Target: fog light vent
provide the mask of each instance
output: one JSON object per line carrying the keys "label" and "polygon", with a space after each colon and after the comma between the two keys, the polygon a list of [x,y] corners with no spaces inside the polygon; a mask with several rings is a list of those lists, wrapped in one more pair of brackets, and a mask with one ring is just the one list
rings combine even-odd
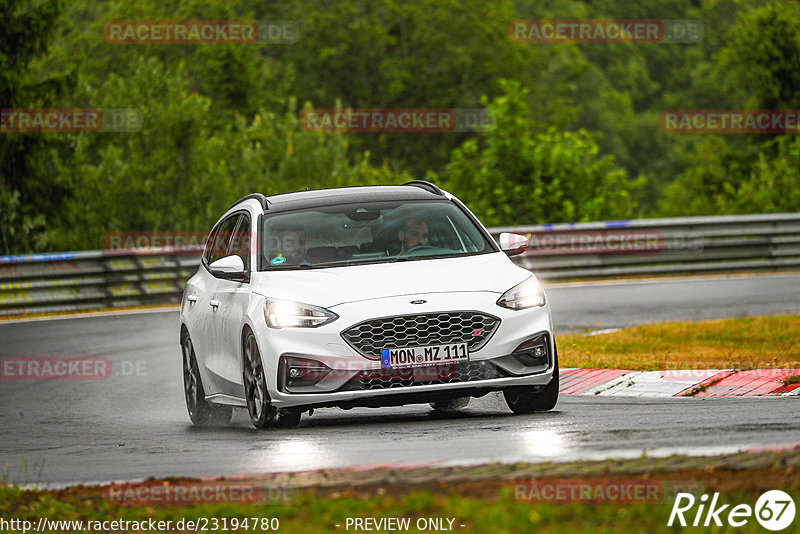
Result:
{"label": "fog light vent", "polygon": [[331,372],[331,368],[319,361],[310,359],[285,356],[281,359],[280,374],[282,385],[289,387],[308,386],[313,385],[321,381]]}
{"label": "fog light vent", "polygon": [[515,349],[512,354],[519,362],[526,366],[538,366],[547,364],[549,351],[549,337],[545,334],[539,334],[533,338],[524,342]]}

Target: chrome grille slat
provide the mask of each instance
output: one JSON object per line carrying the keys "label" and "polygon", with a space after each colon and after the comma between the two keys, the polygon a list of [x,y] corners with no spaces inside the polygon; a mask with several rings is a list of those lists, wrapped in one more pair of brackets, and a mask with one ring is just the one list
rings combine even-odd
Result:
{"label": "chrome grille slat", "polygon": [[380,359],[381,348],[396,348],[466,342],[471,352],[479,349],[489,340],[501,321],[497,318],[477,311],[459,311],[405,315],[373,319],[358,324],[341,333],[344,340],[361,355],[374,360]]}

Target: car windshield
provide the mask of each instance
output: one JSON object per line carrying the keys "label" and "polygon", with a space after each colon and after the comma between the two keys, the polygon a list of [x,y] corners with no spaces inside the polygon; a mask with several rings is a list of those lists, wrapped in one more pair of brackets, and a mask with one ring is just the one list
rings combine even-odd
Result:
{"label": "car windshield", "polygon": [[319,207],[264,216],[260,253],[262,270],[276,270],[333,267],[370,263],[410,261],[487,253],[496,251],[485,235],[463,210],[451,201],[389,201],[358,203]]}

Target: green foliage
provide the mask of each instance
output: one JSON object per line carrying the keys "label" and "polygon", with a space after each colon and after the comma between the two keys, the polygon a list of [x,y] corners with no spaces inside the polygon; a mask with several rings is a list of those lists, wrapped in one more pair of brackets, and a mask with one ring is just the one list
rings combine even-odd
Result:
{"label": "green foliage", "polygon": [[[293,65],[297,73],[292,91],[304,101],[311,100],[316,107],[333,108],[340,101],[344,107],[369,108],[479,108],[482,95],[497,96],[500,90],[497,79],[515,78],[533,88],[532,97],[540,97],[539,112],[544,117],[561,113],[559,101],[542,98],[556,87],[571,81],[574,76],[570,57],[562,60],[558,49],[532,48],[508,39],[508,22],[516,16],[510,0],[487,2],[483,0],[359,0],[355,2],[330,2],[326,0],[294,0],[287,3],[286,18],[297,21],[302,29],[301,37],[295,45],[280,49],[281,58]],[[382,159],[400,163],[409,171],[421,175],[430,169],[439,171],[447,162],[450,151],[469,136],[464,134],[441,134],[409,135],[405,133],[370,134],[351,135],[354,147],[381,155]]]}
{"label": "green foliage", "polygon": [[737,184],[726,184],[720,207],[720,211],[732,213],[775,213],[796,211],[800,205],[800,138],[783,136],[768,145],[775,145],[775,156],[766,155],[773,153],[772,146],[758,155],[758,160],[750,174]]}
{"label": "green foliage", "polygon": [[[659,214],[668,216],[731,213],[761,213],[800,211],[798,144],[796,134],[737,134],[725,136],[704,134],[691,136],[694,142],[685,155],[686,167],[664,189],[657,208]],[[784,2],[770,2],[743,12],[726,31],[727,42],[717,55],[715,64],[709,67],[708,74],[725,88],[723,93],[728,95],[728,107],[735,109],[800,109],[800,11],[795,4]]]}
{"label": "green foliage", "polygon": [[[0,136],[0,208],[3,212],[0,230],[0,252],[7,254],[11,252],[27,252],[45,247],[45,241],[41,232],[45,223],[45,217],[55,217],[67,192],[60,183],[37,171],[47,170],[46,162],[42,162],[47,151],[64,149],[64,142],[56,137],[33,134],[2,132]],[[56,21],[63,4],[58,0],[40,2],[33,6],[23,0],[1,0],[0,6],[0,108],[49,107],[70,87],[71,77],[50,72],[35,78],[29,71],[29,64],[47,51],[48,45],[56,29]]]}
{"label": "green foliage", "polygon": [[720,71],[726,75],[726,90],[734,94],[740,94],[745,104],[755,109],[800,109],[800,22],[800,10],[794,2],[771,2],[743,14],[729,32],[729,44],[720,53]]}
{"label": "green foliage", "polygon": [[44,244],[43,230],[45,225],[45,219],[43,214],[35,212],[32,206],[21,206],[19,191],[4,187],[0,191],[0,240],[0,247],[7,252],[14,250],[24,252],[42,248]]}
{"label": "green foliage", "polygon": [[183,77],[185,67],[181,64],[170,70],[155,58],[139,58],[131,80],[112,75],[98,90],[96,100],[101,107],[111,107],[110,97],[144,111],[143,130],[133,133],[108,133],[81,137],[76,145],[74,175],[75,201],[67,215],[71,222],[52,239],[67,248],[78,247],[88,239],[93,243],[101,244],[104,233],[112,231],[185,231],[208,229],[232,202],[253,191],[271,194],[309,187],[332,187],[371,183],[395,183],[403,177],[383,167],[372,168],[366,154],[352,162],[348,159],[346,138],[340,133],[316,133],[302,130],[293,102],[283,113],[262,110],[251,121],[239,115],[225,128],[215,128],[209,118],[213,104],[211,99],[192,92]]}
{"label": "green foliage", "polygon": [[[143,129],[129,133],[0,133],[0,245],[3,253],[100,247],[106,231],[204,231],[234,199],[254,191],[274,193],[300,189],[371,183],[397,183],[415,177],[431,176],[466,201],[489,224],[523,224],[649,216],[798,211],[798,144],[792,135],[736,135],[678,134],[661,132],[658,117],[666,109],[800,109],[800,8],[784,0],[663,0],[590,2],[586,0],[443,0],[289,0],[272,4],[253,0],[112,0],[108,2],[0,0],[0,104],[3,108],[44,107],[134,108],[144,115]],[[299,24],[299,40],[293,45],[121,45],[104,41],[103,26],[111,20],[289,20]],[[298,117],[303,108],[472,108],[490,106],[497,125],[482,133],[321,133],[302,130]],[[509,21],[538,18],[573,19],[697,19],[705,24],[704,40],[695,44],[630,43],[534,44],[509,39]]]}
{"label": "green foliage", "polygon": [[479,140],[470,140],[456,150],[444,174],[445,184],[459,193],[485,223],[493,225],[527,224],[545,221],[586,221],[614,217],[629,217],[636,213],[635,191],[642,183],[629,180],[625,171],[615,166],[612,156],[600,156],[598,146],[586,131],[562,132],[552,128],[540,133],[533,132],[530,127],[527,92],[514,81],[503,84],[506,93],[488,105],[495,122]]}

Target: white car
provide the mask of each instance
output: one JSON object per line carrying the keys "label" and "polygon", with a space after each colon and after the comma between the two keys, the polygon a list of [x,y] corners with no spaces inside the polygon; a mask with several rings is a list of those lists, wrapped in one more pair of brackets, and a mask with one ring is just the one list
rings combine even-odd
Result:
{"label": "white car", "polygon": [[501,233],[500,246],[461,201],[429,182],[415,181],[396,186],[372,186],[306,191],[269,196],[254,193],[238,201],[220,218],[208,237],[198,272],[187,282],[181,302],[180,325],[185,395],[190,419],[196,424],[227,424],[235,407],[246,407],[256,428],[297,426],[302,413],[325,407],[380,407],[429,402],[434,410],[446,412],[465,407],[470,398],[501,390],[512,412],[528,413],[553,409],[558,399],[558,361],[550,311],[545,293],[534,275],[516,265],[507,257],[525,250],[526,237]]}

